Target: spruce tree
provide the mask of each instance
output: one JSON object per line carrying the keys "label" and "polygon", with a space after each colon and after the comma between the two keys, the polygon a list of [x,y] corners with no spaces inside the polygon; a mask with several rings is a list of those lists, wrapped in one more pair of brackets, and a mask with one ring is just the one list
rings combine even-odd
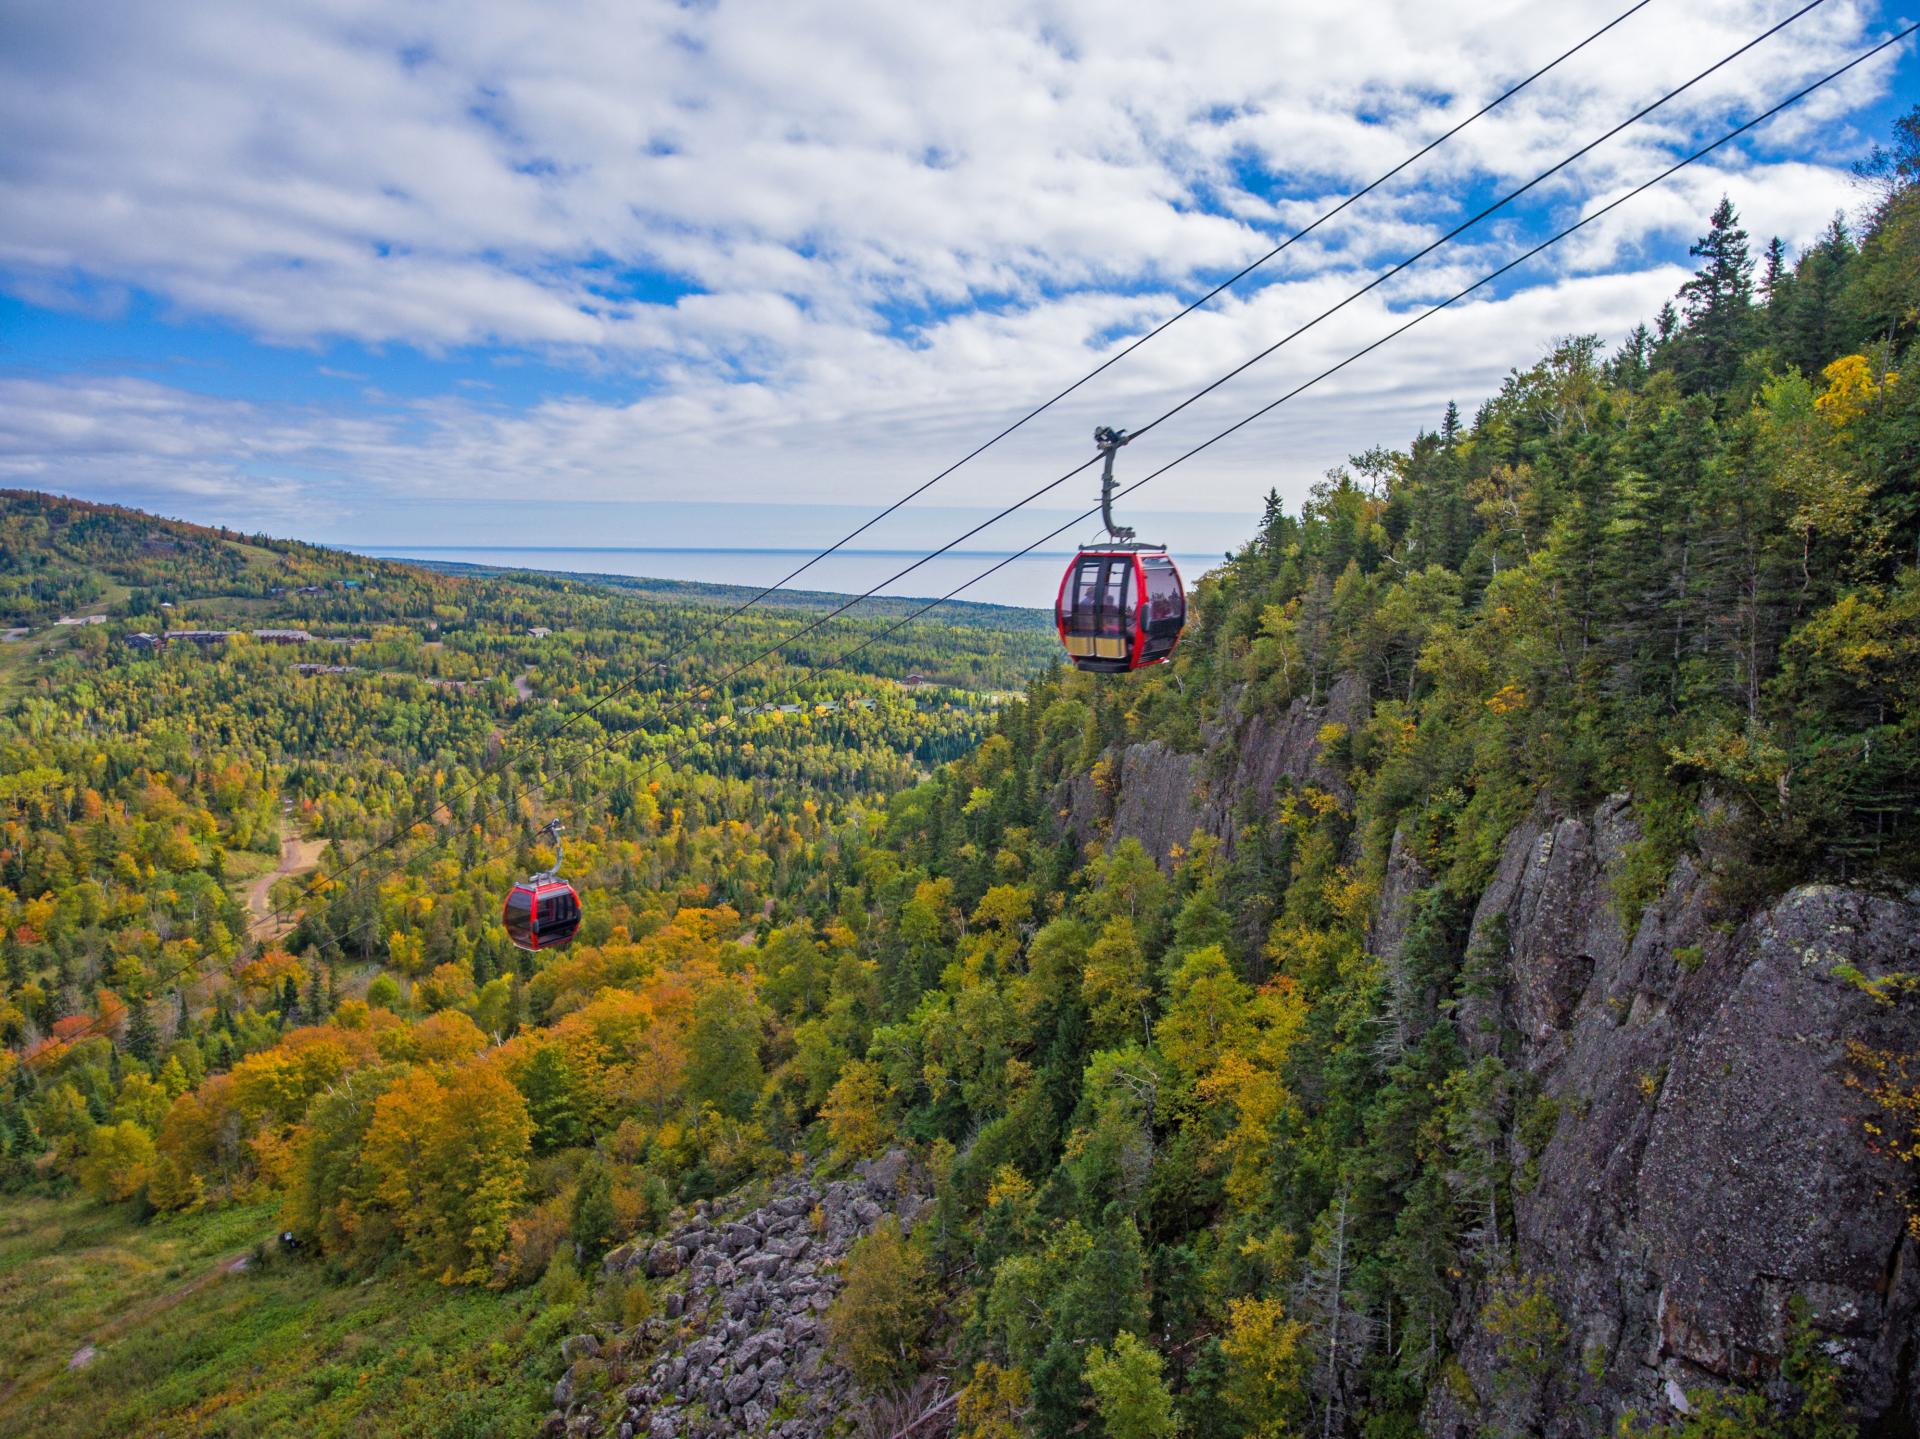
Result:
{"label": "spruce tree", "polygon": [[1619,350],[1607,364],[1606,373],[1610,382],[1635,392],[1640,390],[1650,369],[1653,337],[1647,326],[1643,323],[1638,325],[1629,334]]}
{"label": "spruce tree", "polygon": [[1857,328],[1845,300],[1858,251],[1842,216],[1836,215],[1818,242],[1807,250],[1783,291],[1776,328],[1782,360],[1816,380],[1827,363],[1854,348]]}
{"label": "spruce tree", "polygon": [[1708,233],[1688,249],[1690,255],[1704,262],[1681,290],[1686,320],[1685,339],[1676,369],[1687,388],[1720,395],[1730,388],[1738,370],[1751,325],[1753,261],[1749,253],[1747,232],[1738,225],[1738,214],[1724,195],[1710,217]]}
{"label": "spruce tree", "polygon": [[600,1155],[594,1154],[583,1167],[574,1196],[570,1219],[570,1232],[575,1245],[577,1262],[583,1266],[596,1265],[610,1243],[616,1223],[612,1175]]}
{"label": "spruce tree", "polygon": [[1761,283],[1762,294],[1769,307],[1773,306],[1779,294],[1781,287],[1788,277],[1785,258],[1785,244],[1777,234],[1769,240],[1765,253],[1765,267]]}
{"label": "spruce tree", "polygon": [[127,1051],[144,1065],[150,1065],[158,1052],[159,1037],[148,999],[142,995],[134,1003],[129,1022],[126,1044]]}
{"label": "spruce tree", "polygon": [[1120,1332],[1148,1333],[1149,1316],[1145,1300],[1145,1255],[1134,1221],[1116,1205],[1110,1207],[1088,1250],[1074,1263],[1049,1306],[1050,1341],[1034,1368],[1033,1426],[1037,1435],[1065,1437],[1083,1426],[1086,1390],[1082,1373],[1089,1348],[1111,1344]]}

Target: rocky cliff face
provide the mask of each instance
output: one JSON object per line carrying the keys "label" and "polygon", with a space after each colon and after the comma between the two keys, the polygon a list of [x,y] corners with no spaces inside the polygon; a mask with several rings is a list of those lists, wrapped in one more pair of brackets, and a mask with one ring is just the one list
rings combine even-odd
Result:
{"label": "rocky cliff face", "polygon": [[[1472,1048],[1502,1053],[1557,1116],[1538,1155],[1514,1141],[1514,1171],[1539,1176],[1513,1197],[1514,1274],[1544,1281],[1570,1334],[1559,1378],[1523,1398],[1528,1417],[1547,1435],[1608,1434],[1619,1415],[1684,1409],[1686,1391],[1728,1382],[1764,1383],[1777,1373],[1789,1331],[1789,1301],[1800,1299],[1872,1433],[1911,1434],[1920,1403],[1915,1347],[1920,1318],[1920,1257],[1907,1229],[1908,1176],[1864,1142],[1871,1104],[1850,1084],[1849,1041],[1906,1054],[1920,1047],[1920,1015],[1878,1001],[1858,983],[1914,964],[1920,904],[1825,886],[1801,887],[1739,925],[1716,922],[1701,877],[1683,860],[1663,895],[1627,934],[1617,920],[1608,879],[1633,833],[1626,802],[1615,799],[1589,816],[1526,824],[1510,836],[1499,870],[1478,905],[1470,949],[1491,962],[1497,986],[1463,1016]],[[1454,1339],[1473,1393],[1441,1385],[1428,1408],[1428,1432],[1452,1439],[1482,1432],[1488,1400],[1500,1386],[1501,1355],[1480,1314],[1485,1292],[1462,1294],[1464,1319]]]}
{"label": "rocky cliff face", "polygon": [[1175,845],[1184,846],[1196,830],[1222,837],[1230,850],[1235,837],[1237,806],[1244,797],[1268,803],[1282,779],[1315,785],[1345,799],[1350,798],[1344,780],[1323,762],[1319,735],[1329,723],[1352,727],[1366,717],[1367,696],[1364,685],[1354,676],[1341,679],[1321,705],[1296,700],[1282,715],[1229,716],[1205,731],[1206,754],[1179,754],[1158,740],[1132,745],[1111,756],[1113,774],[1103,787],[1086,775],[1074,776],[1064,785],[1060,803],[1066,828],[1081,843],[1096,839],[1133,837],[1164,865]]}
{"label": "rocky cliff face", "polygon": [[[841,1283],[836,1268],[853,1244],[891,1212],[909,1231],[925,1203],[926,1184],[902,1152],[857,1167],[855,1177],[822,1184],[809,1176],[790,1178],[764,1206],[730,1217],[706,1202],[666,1237],[650,1245],[624,1245],[604,1260],[607,1273],[642,1273],[655,1288],[660,1313],[631,1330],[574,1336],[562,1345],[570,1366],[557,1385],[545,1435],[616,1435],[621,1439],[693,1439],[725,1435],[815,1439],[835,1429],[855,1405],[853,1378],[827,1356],[824,1318]],[[645,1376],[610,1395],[604,1391],[620,1374]]]}
{"label": "rocky cliff face", "polygon": [[[1582,816],[1541,816],[1515,829],[1477,907],[1467,952],[1484,976],[1457,1012],[1471,1051],[1503,1058],[1534,1121],[1511,1131],[1512,1192],[1501,1220],[1509,1238],[1498,1281],[1462,1287],[1452,1342],[1460,1363],[1455,1382],[1436,1385],[1425,1419],[1434,1439],[1464,1439],[1502,1427],[1557,1436],[1610,1436],[1621,1416],[1672,1417],[1701,1386],[1768,1383],[1777,1376],[1788,1338],[1790,1301],[1804,1303],[1825,1351],[1846,1373],[1848,1397],[1871,1435],[1912,1436],[1920,1430],[1920,1252],[1907,1228],[1913,1181],[1896,1162],[1871,1153],[1862,1126],[1872,1107],[1850,1080],[1849,1042],[1899,1054],[1920,1051],[1920,1014],[1879,1001],[1858,982],[1920,965],[1920,896],[1885,898],[1828,886],[1801,887],[1737,924],[1715,913],[1703,877],[1684,859],[1630,933],[1621,928],[1612,883],[1636,831],[1625,796]],[[1162,860],[1197,827],[1231,843],[1240,806],[1269,804],[1281,778],[1343,792],[1318,755],[1321,726],[1364,720],[1366,695],[1349,681],[1320,706],[1295,705],[1280,718],[1222,725],[1201,757],[1138,744],[1120,755],[1105,794],[1083,778],[1069,785],[1064,822],[1079,839],[1135,837]],[[1568,1335],[1551,1380],[1519,1389],[1483,1314],[1496,1285],[1544,1283]],[[1429,881],[1397,839],[1368,943],[1392,967],[1403,939],[1405,901]]]}
{"label": "rocky cliff face", "polygon": [[[1853,1086],[1849,1043],[1907,1055],[1920,1050],[1920,1014],[1876,999],[1860,982],[1920,966],[1920,895],[1892,899],[1829,886],[1803,886],[1737,923],[1717,913],[1704,878],[1684,859],[1629,932],[1614,902],[1614,880],[1637,833],[1628,799],[1617,796],[1586,815],[1536,816],[1514,830],[1475,911],[1465,954],[1476,975],[1455,1013],[1474,1057],[1499,1056],[1511,1078],[1510,1187],[1499,1198],[1500,1252],[1460,1285],[1450,1342],[1458,1367],[1429,1396],[1424,1427],[1436,1439],[1504,1432],[1605,1439],[1626,1414],[1669,1420],[1700,1387],[1774,1383],[1789,1339],[1789,1304],[1802,1303],[1869,1436],[1908,1439],[1920,1432],[1920,1254],[1907,1226],[1913,1178],[1865,1143],[1870,1102]],[[890,1208],[910,1224],[923,1201],[900,1155],[845,1181],[794,1180],[769,1203],[730,1222],[705,1209],[651,1249],[615,1252],[610,1267],[642,1266],[663,1288],[665,1313],[626,1335],[576,1337],[548,1431],[633,1436],[752,1434],[814,1439],[854,1402],[850,1378],[826,1361],[820,1320],[837,1285],[832,1266]],[[1322,704],[1218,726],[1199,756],[1144,743],[1115,756],[1112,782],[1070,781],[1062,796],[1063,824],[1080,840],[1136,838],[1161,860],[1199,828],[1232,845],[1237,815],[1269,803],[1282,779],[1346,793],[1319,751],[1323,726],[1363,721],[1367,696],[1349,682]],[[1566,1334],[1544,1380],[1518,1385],[1487,1310],[1502,1287],[1542,1285]],[[1431,881],[1396,836],[1367,943],[1392,971],[1405,936],[1407,901]],[[609,1410],[583,1398],[605,1344],[643,1371]]]}

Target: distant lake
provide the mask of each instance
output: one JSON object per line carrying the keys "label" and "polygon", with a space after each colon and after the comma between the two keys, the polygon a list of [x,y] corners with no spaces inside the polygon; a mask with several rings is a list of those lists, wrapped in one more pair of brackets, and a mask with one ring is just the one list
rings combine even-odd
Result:
{"label": "distant lake", "polygon": [[[362,552],[378,558],[462,563],[503,568],[605,574],[762,587],[783,579],[818,551],[761,549],[679,549],[393,545],[367,547]],[[858,550],[839,552],[813,566],[792,582],[790,588],[860,595],[878,585],[880,594],[921,598],[941,597],[998,562],[1005,554],[986,551],[953,552],[929,561],[896,582],[881,584],[914,562],[921,552]],[[1043,608],[1052,605],[1070,552],[1037,553],[1009,563],[955,598],[975,602]],[[1183,577],[1189,584],[1220,561],[1220,555],[1174,555]]]}

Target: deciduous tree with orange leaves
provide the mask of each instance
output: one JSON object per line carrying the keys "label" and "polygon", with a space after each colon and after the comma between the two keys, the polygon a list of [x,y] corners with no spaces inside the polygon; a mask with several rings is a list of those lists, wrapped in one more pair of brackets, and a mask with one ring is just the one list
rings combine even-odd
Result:
{"label": "deciduous tree with orange leaves", "polygon": [[446,1283],[469,1283],[484,1280],[506,1241],[509,1223],[525,1189],[533,1126],[520,1092],[492,1065],[474,1061],[441,1074],[425,1068],[410,1073],[378,1098],[362,1155],[374,1179],[377,1198],[390,1211],[405,1242]]}

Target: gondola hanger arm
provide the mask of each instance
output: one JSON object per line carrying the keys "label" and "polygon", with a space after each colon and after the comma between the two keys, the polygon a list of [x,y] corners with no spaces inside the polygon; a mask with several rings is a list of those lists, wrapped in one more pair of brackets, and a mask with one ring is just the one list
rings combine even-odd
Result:
{"label": "gondola hanger arm", "polygon": [[1100,426],[1094,432],[1094,441],[1102,459],[1101,511],[1104,528],[1116,544],[1132,544],[1137,534],[1133,528],[1116,525],[1111,511],[1115,490],[1114,461],[1118,449],[1131,441],[1131,437],[1123,430],[1108,426]]}

